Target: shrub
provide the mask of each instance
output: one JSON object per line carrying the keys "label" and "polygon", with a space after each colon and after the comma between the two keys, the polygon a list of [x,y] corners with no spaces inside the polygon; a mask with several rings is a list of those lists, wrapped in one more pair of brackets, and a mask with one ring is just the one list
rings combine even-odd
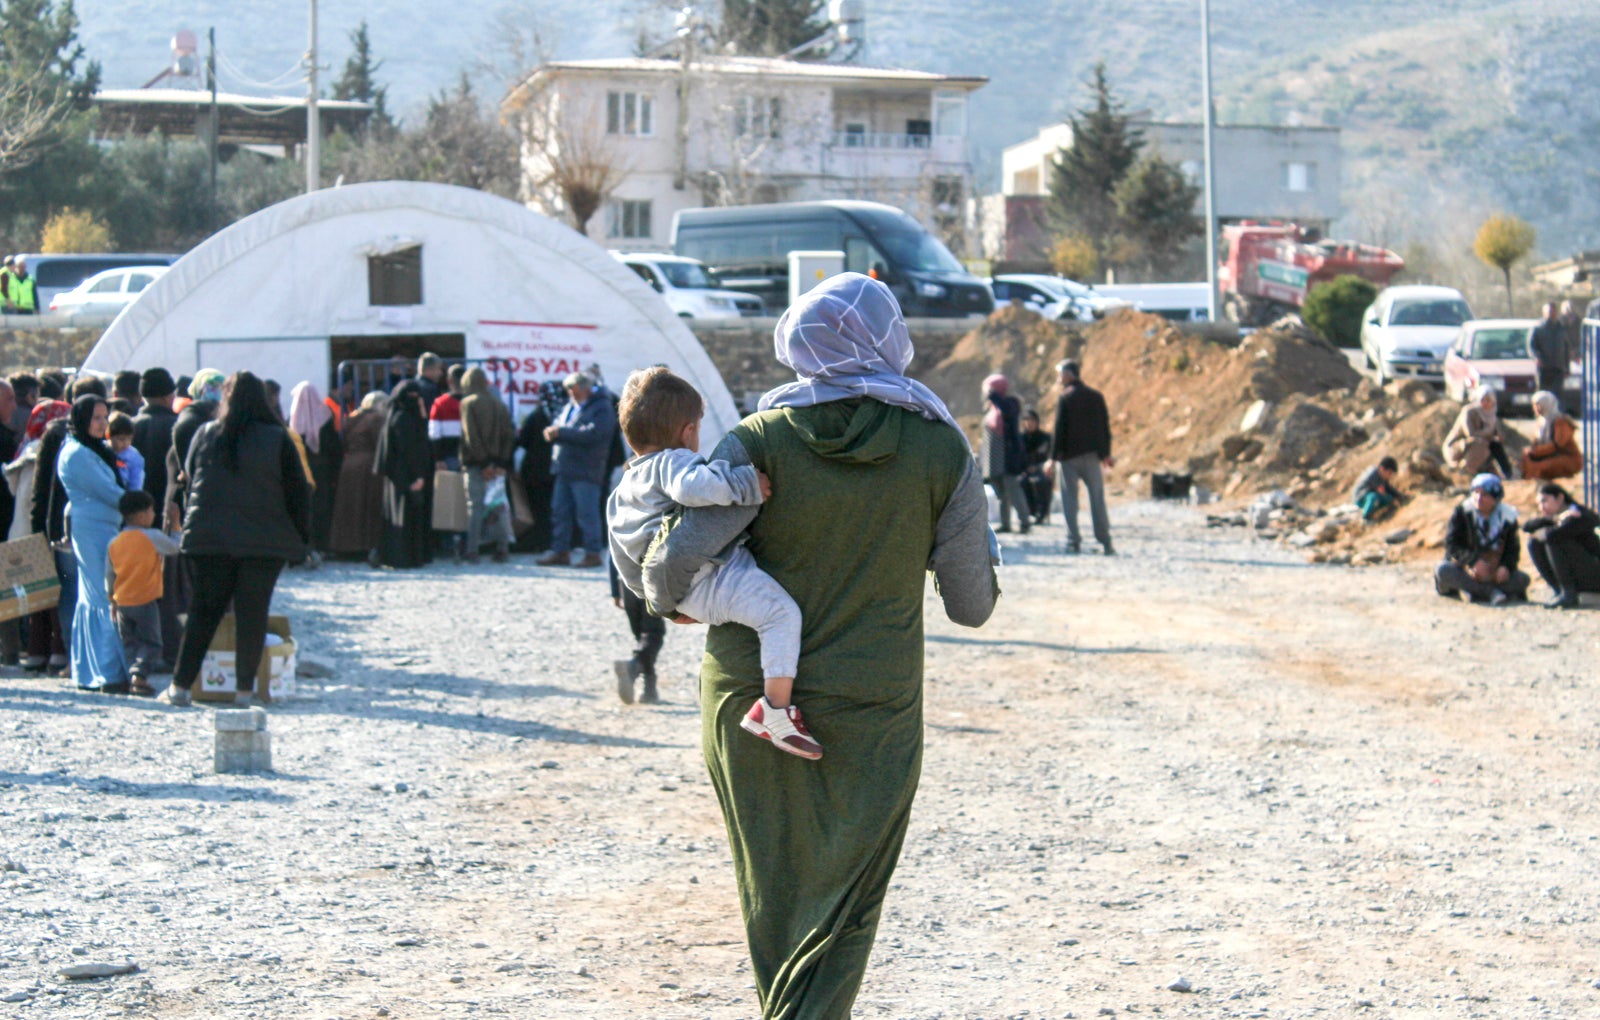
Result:
{"label": "shrub", "polygon": [[1058,239],[1052,247],[1050,254],[1051,267],[1056,272],[1071,279],[1081,281],[1092,281],[1098,274],[1099,264],[1093,244],[1087,238],[1077,234],[1066,234]]}
{"label": "shrub", "polygon": [[1331,281],[1317,284],[1310,290],[1302,310],[1302,318],[1308,326],[1339,347],[1352,348],[1359,346],[1361,315],[1376,299],[1378,288],[1371,282],[1356,275],[1342,275]]}
{"label": "shrub", "polygon": [[42,232],[40,252],[52,254],[103,252],[108,250],[110,243],[110,228],[92,213],[65,208],[50,218],[46,223]]}

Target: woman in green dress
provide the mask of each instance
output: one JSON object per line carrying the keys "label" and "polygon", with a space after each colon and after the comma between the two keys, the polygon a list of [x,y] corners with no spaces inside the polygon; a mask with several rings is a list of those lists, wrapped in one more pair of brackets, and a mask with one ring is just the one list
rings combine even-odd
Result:
{"label": "woman in green dress", "polygon": [[687,510],[646,564],[644,587],[653,611],[670,617],[697,569],[744,541],[760,566],[788,590],[803,611],[802,649],[793,695],[828,754],[816,763],[784,754],[740,729],[740,720],[764,690],[756,632],[734,624],[710,630],[701,676],[704,756],[725,818],[763,1016],[775,1020],[841,1020],[847,1018],[863,977],[885,894],[905,836],[922,763],[923,593],[931,570],[950,620],[971,627],[986,622],[998,594],[985,498],[967,442],[938,396],[903,375],[913,351],[898,305],[885,285],[856,273],[826,280],[789,309],[777,327],[777,356],[799,379],[764,396],[760,411],[736,426],[709,458],[753,465],[771,478],[772,496],[761,508],[709,507]]}

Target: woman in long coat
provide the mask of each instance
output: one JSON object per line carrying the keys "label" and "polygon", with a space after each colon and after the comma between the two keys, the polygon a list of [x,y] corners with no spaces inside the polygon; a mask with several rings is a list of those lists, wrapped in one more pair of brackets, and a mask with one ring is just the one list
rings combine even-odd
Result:
{"label": "woman in long coat", "polygon": [[[38,531],[33,522],[34,489],[41,484],[46,492],[55,484],[53,471],[47,476],[40,476],[39,469],[45,432],[48,426],[70,414],[71,404],[42,398],[36,403],[29,416],[24,435],[24,443],[14,460],[5,466],[6,479],[15,497],[16,509],[7,540],[15,541]],[[53,658],[60,664],[67,663],[65,637],[56,609],[48,609],[31,614],[28,618],[28,647],[22,663],[26,669],[44,670]]]}
{"label": "woman in long coat", "polygon": [[106,583],[108,548],[122,527],[119,503],[124,490],[117,476],[116,457],[104,440],[110,408],[104,396],[84,395],[72,403],[70,435],[61,448],[57,471],[70,506],[72,548],[77,562],[78,594],[70,628],[72,677],[79,688],[99,690],[109,694],[125,694],[131,689],[129,674]]}
{"label": "woman in long coat", "polygon": [[942,402],[927,388],[903,376],[913,350],[893,294],[882,283],[851,272],[826,280],[787,311],[777,331],[778,359],[796,370],[800,380],[765,395],[760,412],[738,425],[711,455],[734,464],[752,464],[771,478],[772,496],[762,507],[689,508],[667,538],[665,555],[648,561],[641,587],[656,611],[672,611],[701,564],[748,529],[750,550],[761,567],[782,584],[803,610],[802,650],[793,692],[811,731],[829,751],[819,762],[783,754],[740,728],[740,721],[762,691],[761,656],[756,632],[741,626],[714,626],[707,636],[701,679],[704,754],[726,823],[763,1018],[847,1020],[864,974],[884,900],[907,829],[922,756],[923,607],[926,570],[934,570],[947,616],[971,627],[986,621],[997,596],[984,493],[967,442]]}
{"label": "woman in long coat", "polygon": [[420,388],[413,380],[396,385],[392,393],[373,468],[383,480],[383,525],[378,546],[379,565],[411,569],[431,562],[432,526],[429,511],[432,474],[434,467]]}
{"label": "woman in long coat", "polygon": [[319,554],[329,552],[329,537],[344,454],[344,446],[333,412],[314,385],[303,380],[292,389],[289,425],[303,441],[314,488],[311,523],[312,549]]}
{"label": "woman in long coat", "polygon": [[344,436],[344,457],[339,476],[328,543],[330,551],[336,554],[372,554],[378,546],[383,519],[383,480],[374,470],[377,448],[385,426],[388,396],[380,391],[373,391],[364,398],[360,408],[348,420]]}
{"label": "woman in long coat", "polygon": [[517,447],[523,451],[519,474],[528,497],[534,525],[518,540],[517,547],[520,551],[543,552],[549,549],[551,542],[551,505],[554,481],[552,470],[553,444],[544,438],[544,430],[554,423],[566,401],[565,391],[559,381],[547,381],[541,385],[540,395],[523,421],[517,435]]}

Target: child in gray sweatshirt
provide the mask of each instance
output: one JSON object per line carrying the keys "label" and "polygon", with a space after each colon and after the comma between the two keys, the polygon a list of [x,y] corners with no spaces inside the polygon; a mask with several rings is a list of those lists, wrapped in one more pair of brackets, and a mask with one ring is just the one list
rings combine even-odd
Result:
{"label": "child in gray sweatshirt", "polygon": [[[770,481],[751,465],[733,467],[724,461],[708,462],[698,455],[700,422],[704,412],[704,400],[688,382],[659,366],[631,374],[620,397],[619,416],[622,433],[635,453],[607,504],[613,558],[632,568],[618,570],[625,583],[634,588],[647,552],[667,515],[687,506],[757,506],[770,496]],[[804,725],[800,711],[790,700],[800,650],[801,614],[798,605],[772,577],[761,570],[742,542],[725,563],[709,563],[696,574],[675,623],[742,624],[755,630],[760,638],[765,692],[741,721],[741,727],[788,753],[814,761],[823,751]]]}

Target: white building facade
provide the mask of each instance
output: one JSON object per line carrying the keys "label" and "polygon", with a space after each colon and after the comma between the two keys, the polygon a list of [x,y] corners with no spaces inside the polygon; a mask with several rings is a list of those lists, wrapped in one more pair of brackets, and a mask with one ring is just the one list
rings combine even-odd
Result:
{"label": "white building facade", "polygon": [[750,57],[707,57],[694,61],[634,57],[543,64],[509,94],[501,110],[522,136],[523,198],[535,210],[567,219],[568,206],[554,178],[584,175],[602,183],[603,203],[588,225],[587,235],[610,248],[639,251],[668,249],[673,216],[678,210],[706,206],[831,199],[867,199],[899,206],[963,248],[972,172],[968,149],[967,98],[987,80],[914,71]]}

